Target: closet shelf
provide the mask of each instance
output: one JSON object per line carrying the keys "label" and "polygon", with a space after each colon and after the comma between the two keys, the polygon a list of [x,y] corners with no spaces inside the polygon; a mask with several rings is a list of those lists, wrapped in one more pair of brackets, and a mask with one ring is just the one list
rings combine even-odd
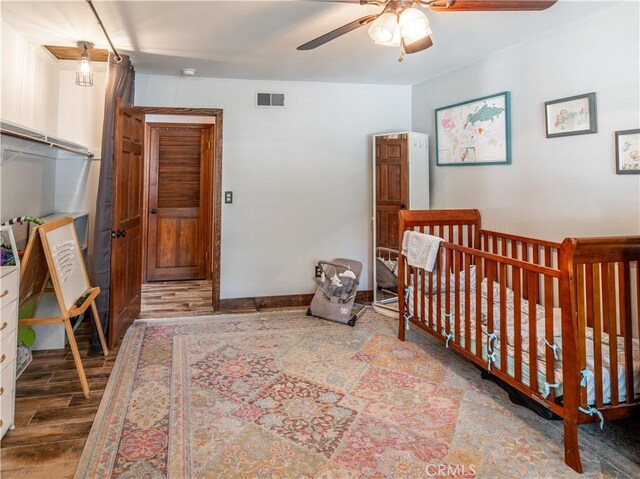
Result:
{"label": "closet shelf", "polygon": [[94,155],[88,148],[82,145],[49,135],[43,133],[5,120],[0,120],[0,132],[2,136],[2,163],[3,165],[17,158],[22,155],[32,155],[55,159],[91,159]]}

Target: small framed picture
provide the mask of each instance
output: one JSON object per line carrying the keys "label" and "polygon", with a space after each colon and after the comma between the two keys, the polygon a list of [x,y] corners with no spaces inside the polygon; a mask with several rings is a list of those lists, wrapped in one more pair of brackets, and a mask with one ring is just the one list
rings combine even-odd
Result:
{"label": "small framed picture", "polygon": [[596,92],[550,101],[545,103],[546,131],[546,137],[551,138],[584,134],[597,133],[596,102]]}
{"label": "small framed picture", "polygon": [[640,129],[635,129],[615,132],[616,156],[616,170],[618,174],[640,174]]}

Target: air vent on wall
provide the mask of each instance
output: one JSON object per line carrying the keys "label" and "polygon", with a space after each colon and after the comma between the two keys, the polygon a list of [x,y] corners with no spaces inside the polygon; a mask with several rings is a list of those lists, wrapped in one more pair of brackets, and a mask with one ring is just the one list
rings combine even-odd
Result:
{"label": "air vent on wall", "polygon": [[276,93],[258,92],[256,95],[256,107],[273,108],[285,108],[285,93]]}

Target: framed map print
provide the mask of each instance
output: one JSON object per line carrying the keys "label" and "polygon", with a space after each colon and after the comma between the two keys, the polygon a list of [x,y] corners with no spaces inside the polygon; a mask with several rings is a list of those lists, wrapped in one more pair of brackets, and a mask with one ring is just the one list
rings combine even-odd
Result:
{"label": "framed map print", "polygon": [[511,164],[510,123],[510,92],[500,93],[437,109],[435,113],[436,129],[436,150],[437,166],[454,166],[500,164]]}

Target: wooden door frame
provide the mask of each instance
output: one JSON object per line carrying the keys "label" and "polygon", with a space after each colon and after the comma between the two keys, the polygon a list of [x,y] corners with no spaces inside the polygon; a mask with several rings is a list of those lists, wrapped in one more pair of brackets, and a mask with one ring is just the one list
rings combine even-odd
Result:
{"label": "wooden door frame", "polygon": [[[183,108],[165,107],[135,106],[146,115],[150,114],[213,117],[214,121],[214,135],[212,139],[214,143],[212,162],[212,176],[213,182],[212,229],[210,250],[210,265],[212,288],[212,304],[214,312],[220,310],[220,270],[221,248],[221,219],[222,189],[222,150],[223,128],[223,110],[210,108]],[[144,148],[144,181],[143,206],[144,212],[148,211],[150,151],[150,129],[145,117]],[[142,219],[142,234],[145,242],[148,234],[148,224],[146,213]],[[142,268],[143,282],[146,282],[146,263],[147,259],[146,248],[143,248]]]}
{"label": "wooden door frame", "polygon": [[[151,144],[154,130],[165,128],[204,130],[208,131],[207,140],[211,146],[215,144],[215,123],[187,123],[165,122],[145,122],[145,143],[148,147],[147,158],[149,162],[148,169],[149,178],[144,185],[144,194],[146,194],[146,204],[148,212],[151,181],[154,173],[151,168],[153,160],[152,156],[159,153],[159,144]],[[201,145],[201,163],[204,156],[206,168],[200,170],[200,180],[201,192],[206,202],[202,207],[206,218],[206,225],[205,237],[203,246],[207,254],[207,258],[211,257],[210,245],[212,244],[213,214],[213,148]],[[149,282],[149,252],[151,248],[149,242],[149,234],[152,230],[148,218],[145,214],[145,219],[147,223],[146,236],[143,241],[146,246],[143,250],[143,283]],[[212,280],[212,274],[211,261],[204,263],[205,268],[204,275],[206,280]],[[156,158],[156,166],[159,167],[159,158]],[[205,184],[203,189],[203,181]]]}

